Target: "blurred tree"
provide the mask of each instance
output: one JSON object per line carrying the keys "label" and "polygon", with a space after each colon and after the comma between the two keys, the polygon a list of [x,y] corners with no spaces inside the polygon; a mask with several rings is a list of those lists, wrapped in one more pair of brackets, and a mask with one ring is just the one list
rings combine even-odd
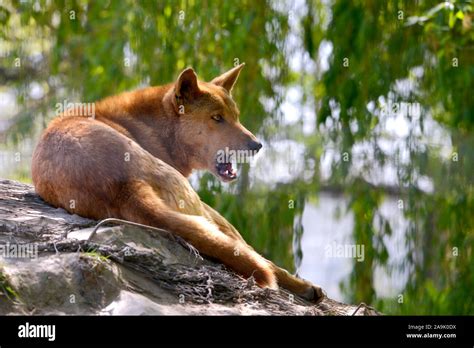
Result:
{"label": "blurred tree", "polygon": [[[354,273],[345,288],[354,301],[374,302],[373,272],[376,266],[386,264],[388,253],[381,236],[391,234],[390,224],[378,213],[384,193],[383,186],[372,184],[378,170],[391,164],[397,171],[398,196],[404,203],[404,214],[410,224],[407,232],[408,260],[401,266],[410,272],[407,288],[402,292],[406,299],[403,304],[397,304],[398,298],[382,300],[379,308],[395,313],[440,314],[473,314],[474,300],[469,294],[474,283],[472,273],[474,265],[472,260],[474,217],[471,213],[474,204],[473,185],[473,158],[474,99],[470,97],[474,80],[474,34],[471,23],[473,12],[471,1],[342,1],[330,1],[331,20],[308,26],[318,15],[314,10],[320,7],[320,1],[308,0],[306,16],[302,20],[307,51],[316,62],[321,44],[330,42],[332,49],[329,59],[329,67],[313,85],[314,97],[317,101],[317,126],[325,132],[340,154],[333,162],[331,180],[342,185],[350,199],[349,209],[354,213],[355,225],[353,233],[355,242],[369,247],[365,263],[354,262]],[[410,129],[401,149],[382,149],[383,142],[387,137],[387,116],[384,112],[388,102],[399,105],[403,102],[421,105],[421,115],[404,114]],[[452,153],[443,154],[439,146],[430,142],[434,123],[450,137],[440,139],[452,147]],[[426,179],[433,185],[431,190],[421,189],[420,179]],[[361,163],[367,163],[372,160],[361,172],[356,169]],[[369,149],[360,156],[361,144]],[[343,153],[349,154],[346,162],[342,157]]]}

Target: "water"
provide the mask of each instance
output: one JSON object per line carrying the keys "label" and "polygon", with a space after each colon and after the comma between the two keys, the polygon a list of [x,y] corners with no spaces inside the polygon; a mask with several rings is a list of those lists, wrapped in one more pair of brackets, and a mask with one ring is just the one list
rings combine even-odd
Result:
{"label": "water", "polygon": [[[303,257],[299,272],[300,276],[321,285],[332,298],[342,301],[346,299],[339,285],[347,281],[351,274],[353,262],[360,262],[356,255],[344,255],[340,257],[335,253],[328,253],[328,248],[333,251],[335,246],[342,247],[355,244],[352,236],[353,224],[353,217],[351,213],[343,213],[348,202],[343,198],[326,193],[321,193],[318,204],[308,204],[305,208],[303,215],[304,232],[302,242]],[[377,268],[374,273],[375,290],[378,297],[394,297],[402,291],[408,280],[408,271],[397,269],[397,265],[405,258],[408,251],[405,245],[405,232],[407,223],[398,207],[398,202],[392,198],[388,198],[381,206],[381,211],[391,222],[394,227],[393,235],[386,239],[386,244],[390,247],[388,264],[395,268],[391,273],[384,268]]]}

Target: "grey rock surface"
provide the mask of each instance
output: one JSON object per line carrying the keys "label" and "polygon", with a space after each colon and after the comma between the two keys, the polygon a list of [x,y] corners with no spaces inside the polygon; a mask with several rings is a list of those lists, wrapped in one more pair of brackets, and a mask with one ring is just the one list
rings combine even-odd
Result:
{"label": "grey rock surface", "polygon": [[0,314],[7,315],[23,314],[46,315],[60,314],[71,315],[304,315],[377,315],[376,311],[365,305],[354,306],[337,302],[327,298],[318,304],[313,304],[293,296],[284,290],[277,291],[256,287],[252,278],[244,279],[221,265],[202,257],[193,247],[169,233],[140,227],[124,225],[100,227],[91,242],[87,240],[97,222],[74,215],[48,205],[35,193],[33,186],[8,180],[0,180]]}

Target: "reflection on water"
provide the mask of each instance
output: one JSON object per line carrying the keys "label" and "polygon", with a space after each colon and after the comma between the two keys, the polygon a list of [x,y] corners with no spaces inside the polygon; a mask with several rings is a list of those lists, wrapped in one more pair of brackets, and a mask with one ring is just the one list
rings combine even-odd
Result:
{"label": "reflection on water", "polygon": [[[343,301],[345,297],[340,288],[340,284],[344,283],[349,277],[352,270],[352,263],[358,255],[339,255],[335,253],[328,253],[327,249],[335,246],[342,247],[355,244],[352,236],[353,224],[353,217],[351,213],[343,214],[348,201],[329,193],[321,193],[317,204],[307,204],[304,211],[302,220],[305,232],[301,242],[303,254],[302,262],[298,271],[299,275],[320,285],[335,299]],[[374,285],[377,296],[382,297],[392,297],[398,295],[402,290],[407,282],[408,272],[398,267],[406,256],[405,235],[407,224],[396,200],[389,198],[381,206],[382,214],[391,222],[393,229],[393,235],[386,238],[385,242],[389,247],[388,269],[377,267],[374,271]]]}

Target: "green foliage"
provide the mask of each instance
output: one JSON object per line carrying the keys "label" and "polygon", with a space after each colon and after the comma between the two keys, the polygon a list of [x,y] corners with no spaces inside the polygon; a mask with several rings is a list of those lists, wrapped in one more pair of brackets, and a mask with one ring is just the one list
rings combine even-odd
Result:
{"label": "green foliage", "polygon": [[106,262],[108,261],[110,256],[105,256],[101,254],[95,249],[92,249],[87,251],[82,254],[83,256],[92,258],[93,259],[99,261]]}
{"label": "green foliage", "polygon": [[[374,153],[373,167],[383,167],[387,162],[396,165],[399,192],[398,197],[405,202],[404,214],[410,224],[406,232],[408,259],[399,267],[409,272],[409,280],[406,288],[401,292],[405,297],[405,303],[394,305],[395,299],[379,299],[379,308],[389,313],[446,314],[472,314],[474,310],[472,299],[472,257],[474,222],[472,211],[474,203],[473,188],[473,152],[474,100],[471,96],[474,76],[474,33],[471,22],[474,16],[471,1],[440,2],[436,1],[411,2],[394,0],[385,2],[375,1],[334,1],[331,5],[332,19],[326,30],[305,26],[306,48],[313,57],[322,39],[331,42],[333,48],[329,68],[316,83],[315,98],[321,101],[316,122],[321,129],[331,120],[328,136],[340,151],[354,155],[354,148],[364,142]],[[355,242],[371,247],[364,263],[355,262],[351,280],[343,287],[353,300],[374,302],[373,274],[375,262],[383,264],[387,258],[387,251],[380,239],[378,252],[375,236],[388,234],[391,228],[386,222],[376,227],[374,218],[378,213],[384,193],[366,182],[371,169],[356,175],[353,169],[355,160],[350,157],[350,162],[334,161],[332,181],[341,183],[350,199],[349,207],[354,214],[355,224],[353,234]],[[412,118],[409,133],[405,140],[409,160],[401,161],[400,152],[383,151],[378,144],[386,137],[382,115],[368,108],[369,103],[379,107],[381,97],[398,102],[416,102],[421,104],[421,114],[418,119]],[[460,160],[454,160],[451,154],[442,156],[440,146],[425,140],[425,124],[433,119],[446,133],[454,153]],[[433,189],[430,193],[419,190],[418,179],[422,176],[431,179]],[[412,83],[416,88],[396,88],[397,82],[404,80]],[[309,11],[303,23],[314,14]],[[416,127],[420,129],[422,136],[415,132]],[[423,71],[414,76],[416,69]],[[455,257],[454,247],[459,253]]]}
{"label": "green foliage", "polygon": [[289,184],[280,184],[270,190],[266,187],[257,187],[237,195],[234,193],[223,190],[221,184],[209,179],[209,174],[202,178],[199,192],[201,199],[218,211],[235,226],[246,240],[251,242],[252,246],[266,256],[270,258],[276,263],[294,271],[301,258],[301,254],[293,255],[293,240],[295,236],[296,251],[301,250],[298,244],[302,229],[299,219],[304,209],[306,193],[306,184],[299,182],[293,182]]}
{"label": "green foliage", "polygon": [[4,295],[5,296],[6,296],[8,300],[14,302],[19,301],[19,297],[17,293],[11,285],[8,280],[5,274],[0,271],[0,296]]}

